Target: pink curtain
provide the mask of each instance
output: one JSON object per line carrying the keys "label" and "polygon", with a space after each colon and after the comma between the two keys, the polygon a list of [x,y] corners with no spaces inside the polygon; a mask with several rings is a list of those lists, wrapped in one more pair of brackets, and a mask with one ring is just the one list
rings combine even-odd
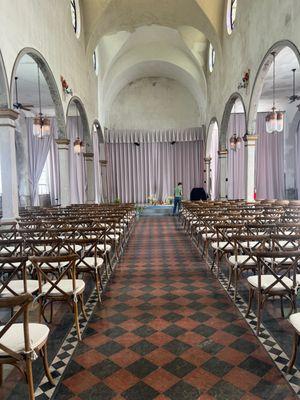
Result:
{"label": "pink curtain", "polygon": [[219,196],[219,190],[218,169],[218,161],[219,139],[218,130],[217,126],[213,128],[211,135],[211,137],[210,148],[207,153],[207,155],[211,157],[211,174],[210,172],[211,180],[211,199],[214,200],[218,198]]}
{"label": "pink curtain", "polygon": [[38,138],[33,135],[33,118],[27,118],[26,121],[28,142],[29,158],[29,178],[31,201],[32,205],[37,206],[39,205],[38,184],[49,152],[51,144],[54,140],[52,135],[49,136],[42,139]]}
{"label": "pink curtain", "polygon": [[244,141],[242,141],[240,149],[234,150],[230,150],[230,137],[234,134],[242,138],[246,132],[246,128],[245,115],[244,113],[231,114],[228,126],[227,134],[228,152],[228,199],[244,199],[246,194],[245,191],[245,150]]}
{"label": "pink curtain", "polygon": [[69,150],[70,180],[70,190],[71,194],[70,199],[72,204],[82,204],[86,202],[86,193],[87,187],[86,170],[83,153],[75,154],[73,144],[78,136],[83,141],[83,127],[81,119],[79,116],[67,116],[67,135],[70,142]]}
{"label": "pink curtain", "polygon": [[256,188],[256,195],[257,199],[284,199],[284,132],[274,134],[266,132],[266,126],[265,121],[266,113],[257,113],[256,130],[258,137],[256,148],[255,175],[256,182],[255,186]]}
{"label": "pink curtain", "polygon": [[60,183],[59,164],[59,160],[58,149],[56,141],[58,137],[57,122],[56,118],[51,118],[51,138],[52,138],[49,151],[49,164],[50,172],[49,176],[50,180],[49,184],[51,204],[55,205],[59,204],[60,200]]}
{"label": "pink curtain", "polygon": [[[190,192],[193,187],[203,186],[203,168],[204,150],[203,139],[195,141],[183,141],[174,143],[162,141],[158,142],[141,142],[139,137],[133,136],[137,143],[107,143],[108,157],[108,176],[110,192],[109,197],[112,202],[118,197],[124,202],[130,202],[145,203],[150,195],[154,196],[159,200],[164,201],[167,196],[173,195],[175,185],[180,181],[183,183],[184,197],[189,198]],[[165,138],[168,136],[161,134],[160,138]]]}
{"label": "pink curtain", "polygon": [[94,130],[93,135],[93,148],[94,160],[94,164],[95,194],[95,201],[96,203],[100,203],[103,201],[102,178],[100,164],[99,142],[98,136],[98,132]]}

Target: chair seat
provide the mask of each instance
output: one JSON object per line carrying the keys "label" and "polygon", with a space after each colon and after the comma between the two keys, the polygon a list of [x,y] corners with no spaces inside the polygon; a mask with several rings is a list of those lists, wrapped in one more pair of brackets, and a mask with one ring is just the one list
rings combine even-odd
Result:
{"label": "chair seat", "polygon": [[258,241],[248,241],[246,242],[242,242],[241,245],[245,248],[251,249],[252,248],[258,246],[260,242]]}
{"label": "chair seat", "polygon": [[202,234],[203,241],[204,240],[213,239],[217,239],[217,234],[212,232],[210,233],[206,233]]}
{"label": "chair seat", "polygon": [[104,247],[104,244],[98,244],[97,247],[100,251],[104,252],[105,251],[106,253],[111,251],[111,246],[108,244],[107,243]]}
{"label": "chair seat", "polygon": [[241,265],[253,266],[257,263],[255,258],[249,258],[249,256],[247,255],[241,255],[233,256],[235,255],[228,257],[229,262],[234,265],[236,264]]}
{"label": "chair seat", "polygon": [[214,248],[212,249],[227,250],[233,250],[233,245],[231,243],[224,241],[220,241],[218,242],[214,242],[210,245]]}
{"label": "chair seat", "polygon": [[[23,280],[12,280],[9,284],[9,288],[13,290],[15,293],[20,294],[24,293],[24,285]],[[39,289],[39,284],[37,280],[28,280],[26,281],[27,287],[27,293],[31,293],[31,294],[35,292]],[[10,297],[15,296],[6,288],[1,292],[0,297]],[[3,287],[1,284],[1,288]]]}
{"label": "chair seat", "polygon": [[16,248],[15,246],[6,246],[5,248],[1,248],[0,251],[0,256],[6,256],[11,254],[14,253],[14,252]]}
{"label": "chair seat", "polygon": [[[78,269],[82,268],[86,268],[88,266],[86,265],[87,263],[89,267],[94,268],[95,268],[95,258],[93,257],[84,257],[84,262],[82,262],[82,261],[77,264],[76,263],[76,268]],[[98,257],[96,259],[97,263],[97,267],[101,267],[102,266],[104,261],[102,258]]]}
{"label": "chair seat", "polygon": [[113,241],[118,241],[119,239],[119,235],[115,234],[117,235],[111,234],[107,236],[107,239]]}
{"label": "chair seat", "polygon": [[[50,250],[53,249],[53,246],[48,245],[42,246],[44,245],[36,245],[38,246],[34,246],[33,250],[35,251],[36,250],[41,253],[46,252],[52,251]],[[26,252],[24,253],[30,252],[32,248],[31,247],[27,247],[24,251]]]}
{"label": "chair seat", "polygon": [[[58,287],[62,290],[69,295],[73,295],[73,286],[72,279],[64,279],[59,282]],[[75,288],[76,286],[75,292],[76,294],[80,294],[84,291],[85,287],[85,283],[83,280],[77,279],[75,282]],[[63,295],[60,291],[55,288],[51,290],[51,292],[46,296],[63,296]],[[45,293],[52,287],[50,283],[48,282],[42,286],[42,292]]]}
{"label": "chair seat", "polygon": [[[12,325],[4,335],[0,339],[0,343],[6,347],[18,353],[22,353],[25,351],[23,323],[17,323]],[[34,323],[29,323],[29,336],[31,345],[31,349],[36,349],[40,347],[47,339],[50,331],[46,325],[42,324]],[[1,349],[0,350],[0,356],[4,356],[8,354]],[[0,331],[4,328],[0,327]]]}
{"label": "chair seat", "polygon": [[[270,263],[271,264],[274,259],[274,261],[275,263],[279,264],[283,263],[286,264],[290,264],[294,261],[291,258],[277,257],[273,259],[274,258],[269,257],[265,257],[267,258],[264,258],[264,260],[266,263]],[[287,261],[284,261],[285,260]]]}
{"label": "chair seat", "polygon": [[[263,290],[267,289],[276,279],[273,275],[261,275],[261,286]],[[248,281],[250,285],[256,288],[258,288],[258,277],[259,276],[255,275],[247,278]],[[277,283],[271,288],[270,292],[275,292],[288,290],[281,283]],[[287,277],[283,277],[283,282],[287,285],[289,289],[292,289],[293,285],[293,281]]]}
{"label": "chair seat", "polygon": [[297,332],[300,332],[300,312],[296,312],[298,313],[291,314],[289,318],[289,322],[290,322]]}

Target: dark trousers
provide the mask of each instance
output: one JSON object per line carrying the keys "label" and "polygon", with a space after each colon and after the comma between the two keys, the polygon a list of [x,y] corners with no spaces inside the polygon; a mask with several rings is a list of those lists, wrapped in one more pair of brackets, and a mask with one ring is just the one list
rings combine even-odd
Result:
{"label": "dark trousers", "polygon": [[181,204],[181,197],[174,197],[174,204],[173,211],[173,215],[177,214],[176,213],[177,208],[178,208],[178,212],[179,212]]}

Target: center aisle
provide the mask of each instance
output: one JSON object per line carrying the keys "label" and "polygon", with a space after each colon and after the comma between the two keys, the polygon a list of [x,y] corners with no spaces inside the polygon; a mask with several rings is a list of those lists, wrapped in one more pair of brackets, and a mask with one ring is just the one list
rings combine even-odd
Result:
{"label": "center aisle", "polygon": [[95,399],[99,400],[122,399],[133,400],[170,399],[174,400],[215,399],[222,400],[249,399],[296,399],[286,382],[218,282],[208,270],[190,239],[178,225],[177,219],[172,217],[142,217],[136,226],[121,262],[107,291],[103,302],[91,319],[83,340],[79,345],[56,392],[55,399]]}

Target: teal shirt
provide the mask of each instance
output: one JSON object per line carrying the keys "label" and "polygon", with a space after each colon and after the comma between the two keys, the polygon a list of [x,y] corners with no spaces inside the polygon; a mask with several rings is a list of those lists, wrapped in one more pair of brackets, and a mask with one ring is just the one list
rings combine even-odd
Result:
{"label": "teal shirt", "polygon": [[181,199],[182,195],[182,187],[180,186],[176,186],[174,192],[174,196],[176,197],[180,197]]}

